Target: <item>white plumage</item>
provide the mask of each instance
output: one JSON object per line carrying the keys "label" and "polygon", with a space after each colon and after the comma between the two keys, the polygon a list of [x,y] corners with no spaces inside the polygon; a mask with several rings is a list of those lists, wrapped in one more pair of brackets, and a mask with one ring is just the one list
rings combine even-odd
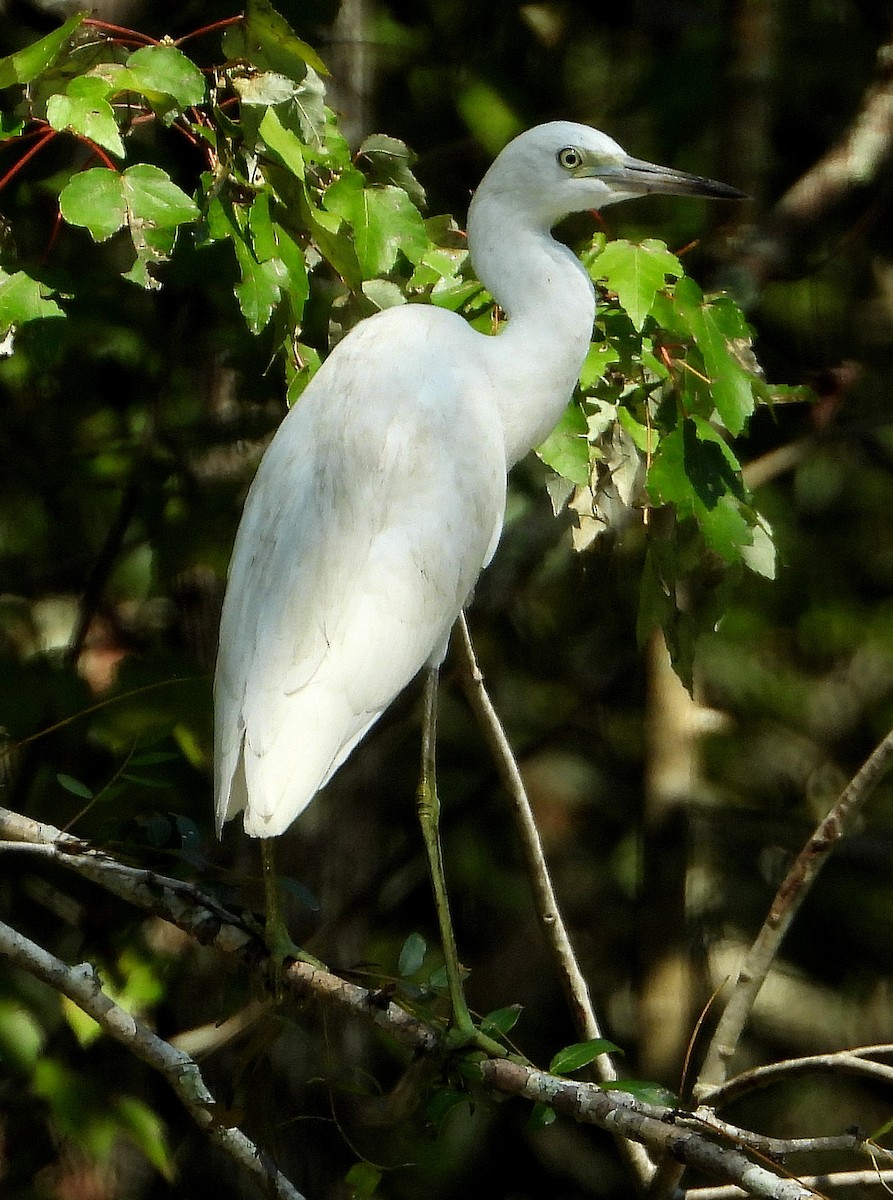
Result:
{"label": "white plumage", "polygon": [[592,284],[577,258],[549,234],[560,217],[649,191],[738,196],[733,188],[630,159],[612,139],[588,127],[556,121],[521,134],[498,155],[472,201],[468,224],[469,249],[476,271],[510,318],[498,337],[479,335],[457,314],[418,304],[389,309],[359,324],[335,349],[280,427],[264,456],[247,499],[233,551],[222,618],[215,686],[217,827],[244,809],[245,832],[262,838],[280,834],[294,821],[401,690],[425,664],[443,659],[451,627],[499,542],[509,467],[550,432],[570,398],[591,337],[595,306]]}

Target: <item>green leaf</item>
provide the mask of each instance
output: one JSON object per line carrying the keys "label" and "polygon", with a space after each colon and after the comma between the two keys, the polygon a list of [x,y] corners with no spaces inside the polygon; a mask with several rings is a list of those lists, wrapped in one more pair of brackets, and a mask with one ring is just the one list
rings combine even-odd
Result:
{"label": "green leaf", "polygon": [[776,550],[769,524],[762,516],[758,516],[756,523],[752,528],[750,544],[742,547],[741,552],[741,559],[749,570],[771,580],[775,578],[776,572]]}
{"label": "green leaf", "polygon": [[61,787],[70,793],[82,799],[92,799],[94,795],[93,791],[79,780],[67,774],[61,773],[57,773],[56,778]]}
{"label": "green leaf", "polygon": [[47,100],[47,120],[53,128],[61,131],[66,129],[85,137],[106,149],[120,158],[126,156],[113,108],[106,98],[109,88],[106,80],[89,76],[78,76],[71,80],[65,94],[55,94]]}
{"label": "green leaf", "polygon": [[537,455],[559,475],[579,486],[587,486],[590,475],[589,444],[587,438],[588,427],[585,415],[577,403],[572,401],[565,410],[560,420],[547,439],[536,451]]}
{"label": "green leaf", "polygon": [[527,1122],[527,1126],[530,1131],[535,1131],[553,1124],[557,1118],[555,1110],[549,1106],[541,1102],[537,1102],[533,1107]]}
{"label": "green leaf", "polygon": [[86,227],[97,242],[105,240],[126,224],[138,231],[143,226],[172,230],[182,223],[198,219],[199,211],[193,200],[178,188],[161,168],[140,162],[120,174],[100,167],[76,174],[60,193],[59,201],[61,214],[70,224]]}
{"label": "green leaf", "polygon": [[658,436],[655,430],[638,422],[628,408],[621,404],[617,409],[617,417],[621,425],[631,437],[638,450],[645,454],[654,452],[658,442]]}
{"label": "green leaf", "polygon": [[399,954],[397,969],[398,975],[403,978],[407,978],[415,974],[422,966],[427,950],[427,944],[424,938],[415,931],[407,937]]}
{"label": "green leaf", "polygon": [[327,190],[324,200],[326,208],[346,220],[353,229],[356,252],[365,280],[386,275],[395,266],[398,250],[412,263],[417,263],[429,247],[426,230],[420,213],[404,191],[396,187],[364,187],[362,177],[357,171],[345,174]]}
{"label": "green leaf", "polygon": [[88,15],[85,11],[71,17],[60,27],[44,37],[21,50],[0,60],[0,89],[17,84],[28,84],[37,78],[56,60],[72,34]]}
{"label": "green leaf", "polygon": [[97,242],[106,240],[123,226],[127,217],[127,208],[120,174],[104,168],[96,168],[76,174],[61,191],[59,198],[60,213],[69,224],[86,227]]}
{"label": "green leaf", "polygon": [[371,1162],[361,1161],[356,1163],[350,1168],[345,1176],[345,1182],[350,1200],[364,1200],[375,1195],[383,1174],[382,1169]]}
{"label": "green leaf", "polygon": [[0,269],[0,336],[5,336],[9,331],[29,321],[47,317],[64,317],[65,313],[55,300],[48,297],[49,289],[23,271],[8,275]]}
{"label": "green leaf", "polygon": [[266,327],[281,296],[281,288],[287,281],[287,270],[278,258],[260,264],[244,241],[236,237],[233,242],[242,278],[234,289],[241,310],[251,332],[257,334]]}
{"label": "green leaf", "polygon": [[231,80],[243,105],[267,108],[276,105],[283,105],[299,94],[299,87],[289,76],[275,72],[265,72],[260,74],[234,75]]}
{"label": "green leaf", "polygon": [[356,154],[370,164],[368,174],[372,182],[393,184],[407,193],[417,207],[423,207],[426,199],[424,190],[411,170],[416,156],[402,140],[382,134],[375,134],[365,138]]}
{"label": "green leaf", "polygon": [[596,278],[605,280],[609,290],[616,294],[622,307],[628,314],[636,330],[641,332],[657,293],[665,284],[668,276],[679,277],[684,276],[684,270],[677,257],[668,250],[664,243],[651,239],[635,244],[621,239],[609,242],[595,261],[592,271]]}
{"label": "green leaf", "polygon": [[602,1054],[624,1052],[617,1046],[605,1038],[597,1038],[585,1042],[569,1045],[557,1053],[550,1063],[549,1072],[553,1074],[567,1074],[580,1069],[590,1063]]}
{"label": "green leaf", "polygon": [[309,296],[310,286],[306,263],[302,250],[286,231],[277,223],[273,223],[273,233],[277,249],[277,255],[286,270],[283,285],[289,300],[292,322],[296,325],[301,321],[305,304]]}
{"label": "green leaf", "polygon": [[121,1125],[129,1138],[164,1179],[171,1182],[175,1175],[175,1167],[167,1139],[165,1125],[152,1109],[141,1100],[133,1096],[120,1096],[116,1102],[115,1106]]}
{"label": "green leaf", "polygon": [[678,1098],[675,1094],[658,1083],[640,1080],[617,1080],[600,1085],[607,1091],[619,1091],[632,1095],[637,1099],[645,1103],[663,1107],[675,1107],[678,1103]]}
{"label": "green leaf", "polygon": [[274,109],[268,108],[260,123],[259,132],[269,152],[285,167],[301,180],[305,178],[304,145],[294,132],[284,126]]}
{"label": "green leaf", "polygon": [[452,1089],[444,1088],[437,1091],[430,1097],[425,1106],[425,1115],[434,1127],[436,1134],[440,1133],[449,1114],[455,1111],[460,1105],[467,1105],[471,1108],[471,1100],[468,1094]]}
{"label": "green leaf", "polygon": [[520,1017],[523,1010],[521,1004],[515,1004],[492,1011],[483,1018],[480,1025],[481,1031],[492,1037],[498,1037],[506,1035],[513,1029]]}
{"label": "green leaf", "polygon": [[265,0],[248,0],[245,13],[244,35],[253,61],[260,61],[297,79],[302,79],[304,67],[308,65],[323,76],[329,74],[326,65],[313,48],[295,34],[285,19]]}
{"label": "green leaf", "polygon": [[176,47],[167,45],[144,46],[128,56],[125,66],[127,73],[127,87],[137,91],[152,101],[161,99],[166,96],[171,97],[181,109],[200,104],[204,101],[206,88],[204,76],[199,68]]}
{"label": "green leaf", "polygon": [[675,285],[674,302],[687,321],[690,332],[701,353],[706,371],[710,378],[710,390],[717,412],[728,430],[735,436],[742,432],[755,406],[753,377],[741,364],[739,347],[736,345],[744,317],[729,330],[730,319],[734,321],[728,303],[717,306],[705,302],[699,288],[689,278],[683,278]]}
{"label": "green leaf", "polygon": [[131,218],[162,228],[170,229],[199,218],[199,209],[193,200],[175,184],[163,170],[149,163],[139,163],[127,168],[122,177],[124,193]]}

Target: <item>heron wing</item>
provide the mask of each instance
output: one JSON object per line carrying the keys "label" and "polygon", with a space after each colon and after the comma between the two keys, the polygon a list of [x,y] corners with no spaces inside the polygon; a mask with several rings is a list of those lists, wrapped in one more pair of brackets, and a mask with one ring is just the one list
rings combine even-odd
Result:
{"label": "heron wing", "polygon": [[458,342],[477,338],[459,318],[430,308],[408,308],[386,312],[359,327],[334,353],[281,426],[264,457],[246,503],[231,562],[215,686],[217,717],[217,811],[219,825],[244,808],[247,833],[273,837],[288,827],[425,661],[443,653],[451,626],[499,539],[505,499],[505,455],[488,379]]}

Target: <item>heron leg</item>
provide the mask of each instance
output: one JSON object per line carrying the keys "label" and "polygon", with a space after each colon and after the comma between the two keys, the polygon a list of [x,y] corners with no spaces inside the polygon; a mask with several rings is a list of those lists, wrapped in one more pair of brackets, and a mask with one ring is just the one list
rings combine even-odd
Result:
{"label": "heron leg", "polygon": [[282,911],[279,886],[275,863],[273,838],[262,838],[260,842],[265,901],[265,916],[264,940],[270,953],[270,969],[274,990],[278,999],[281,993],[283,964],[289,959],[296,959],[326,971],[326,965],[292,941]]}
{"label": "heron leg", "polygon": [[436,786],[435,759],[438,668],[432,667],[426,672],[423,703],[422,750],[421,772],[417,797],[419,818],[425,845],[438,919],[454,1025],[459,1033],[471,1040],[475,1039],[477,1031],[467,1006],[462,985],[462,976],[450,912],[445,880],[439,824],[440,804]]}

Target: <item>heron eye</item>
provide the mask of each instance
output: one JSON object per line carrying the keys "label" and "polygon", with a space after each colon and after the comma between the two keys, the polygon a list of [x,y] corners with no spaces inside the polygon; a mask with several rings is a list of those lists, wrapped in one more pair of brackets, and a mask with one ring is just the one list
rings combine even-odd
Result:
{"label": "heron eye", "polygon": [[574,170],[583,164],[583,158],[581,153],[576,147],[567,147],[560,149],[557,155],[557,160],[560,166],[568,170]]}

